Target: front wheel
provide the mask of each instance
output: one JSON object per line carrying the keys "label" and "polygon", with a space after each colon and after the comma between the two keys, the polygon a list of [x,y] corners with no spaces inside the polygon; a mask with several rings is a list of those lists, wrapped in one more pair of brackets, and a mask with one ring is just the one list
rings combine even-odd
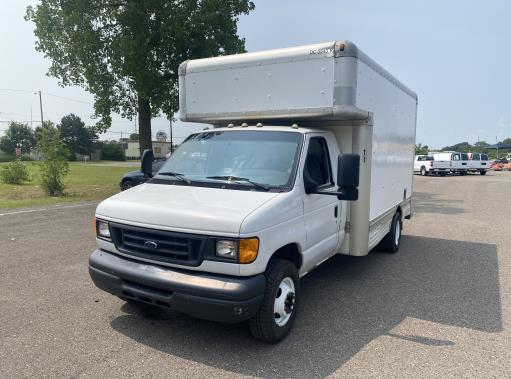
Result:
{"label": "front wheel", "polygon": [[255,338],[266,342],[273,343],[279,342],[288,334],[291,329],[295,319],[299,301],[299,284],[298,271],[295,265],[289,261],[281,259],[273,259],[269,264],[266,273],[266,287],[263,300],[259,310],[249,323],[251,332]]}
{"label": "front wheel", "polygon": [[133,187],[134,187],[134,185],[133,181],[128,179],[128,180],[123,181],[121,185],[121,190],[124,191],[129,189]]}

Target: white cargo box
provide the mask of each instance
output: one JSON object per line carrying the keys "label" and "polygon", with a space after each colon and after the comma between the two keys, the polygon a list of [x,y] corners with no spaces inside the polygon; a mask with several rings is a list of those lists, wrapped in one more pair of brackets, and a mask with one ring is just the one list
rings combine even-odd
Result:
{"label": "white cargo box", "polygon": [[[416,95],[386,71],[349,41],[343,41],[243,54],[186,61],[179,68],[180,105],[179,118],[183,121],[188,121],[221,124],[227,121],[246,120],[291,119],[295,120],[317,118],[332,119],[342,119],[365,118],[368,111],[376,114],[373,104],[375,99],[382,100],[382,96],[394,96],[390,103],[409,101],[416,102]],[[384,93],[375,93],[375,82],[384,78],[395,87],[395,91],[388,93],[388,86],[378,86]],[[412,110],[407,116],[415,120],[415,108],[405,107]]]}
{"label": "white cargo box", "polygon": [[342,41],[259,52],[187,61],[179,67],[180,105],[179,117],[183,121],[199,122],[223,126],[229,123],[238,124],[245,121],[250,124],[260,122],[266,125],[290,125],[297,122],[300,127],[327,129],[334,133],[342,153],[355,153],[361,156],[359,195],[358,201],[350,202],[347,229],[349,244],[340,250],[353,255],[365,255],[389,231],[390,223],[398,206],[404,216],[410,216],[417,105],[417,95],[405,86],[350,42]]}

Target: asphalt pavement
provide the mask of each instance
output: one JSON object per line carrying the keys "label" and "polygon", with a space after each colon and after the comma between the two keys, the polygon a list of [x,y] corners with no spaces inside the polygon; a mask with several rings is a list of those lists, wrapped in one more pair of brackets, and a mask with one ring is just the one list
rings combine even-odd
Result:
{"label": "asphalt pavement", "polygon": [[464,177],[414,177],[413,219],[405,221],[401,249],[395,256],[373,251],[368,257],[334,257],[305,277],[302,283],[302,306],[291,335],[279,345],[269,345],[253,340],[245,324],[230,325],[198,320],[175,312],[130,305],[94,287],[89,278],[87,267],[88,256],[94,247],[92,224],[95,202],[28,209],[0,210],[0,378],[38,377],[315,377],[511,377],[511,172],[490,172],[486,176],[472,175]]}

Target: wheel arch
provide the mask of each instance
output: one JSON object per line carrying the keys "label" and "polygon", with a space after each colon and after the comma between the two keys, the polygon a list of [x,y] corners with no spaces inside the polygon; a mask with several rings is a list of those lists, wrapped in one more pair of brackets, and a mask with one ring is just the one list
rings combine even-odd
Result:
{"label": "wheel arch", "polygon": [[300,249],[298,243],[288,243],[275,251],[269,259],[268,264],[274,259],[278,258],[287,260],[291,262],[295,265],[299,271],[303,264],[303,257]]}

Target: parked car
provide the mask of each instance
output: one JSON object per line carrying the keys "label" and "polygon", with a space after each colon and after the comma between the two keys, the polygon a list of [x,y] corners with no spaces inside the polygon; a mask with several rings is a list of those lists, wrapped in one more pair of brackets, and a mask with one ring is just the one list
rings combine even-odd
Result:
{"label": "parked car", "polygon": [[[150,178],[145,177],[141,170],[135,170],[137,171],[132,171],[124,174],[121,179],[120,184],[121,191],[123,191],[145,182]],[[153,162],[152,167],[152,176],[162,167],[166,160],[164,159],[158,159]]]}
{"label": "parked car", "polygon": [[420,173],[423,177],[430,174],[438,174],[444,176],[450,172],[450,161],[435,160],[435,158],[431,155],[416,155],[414,162],[414,172]]}

